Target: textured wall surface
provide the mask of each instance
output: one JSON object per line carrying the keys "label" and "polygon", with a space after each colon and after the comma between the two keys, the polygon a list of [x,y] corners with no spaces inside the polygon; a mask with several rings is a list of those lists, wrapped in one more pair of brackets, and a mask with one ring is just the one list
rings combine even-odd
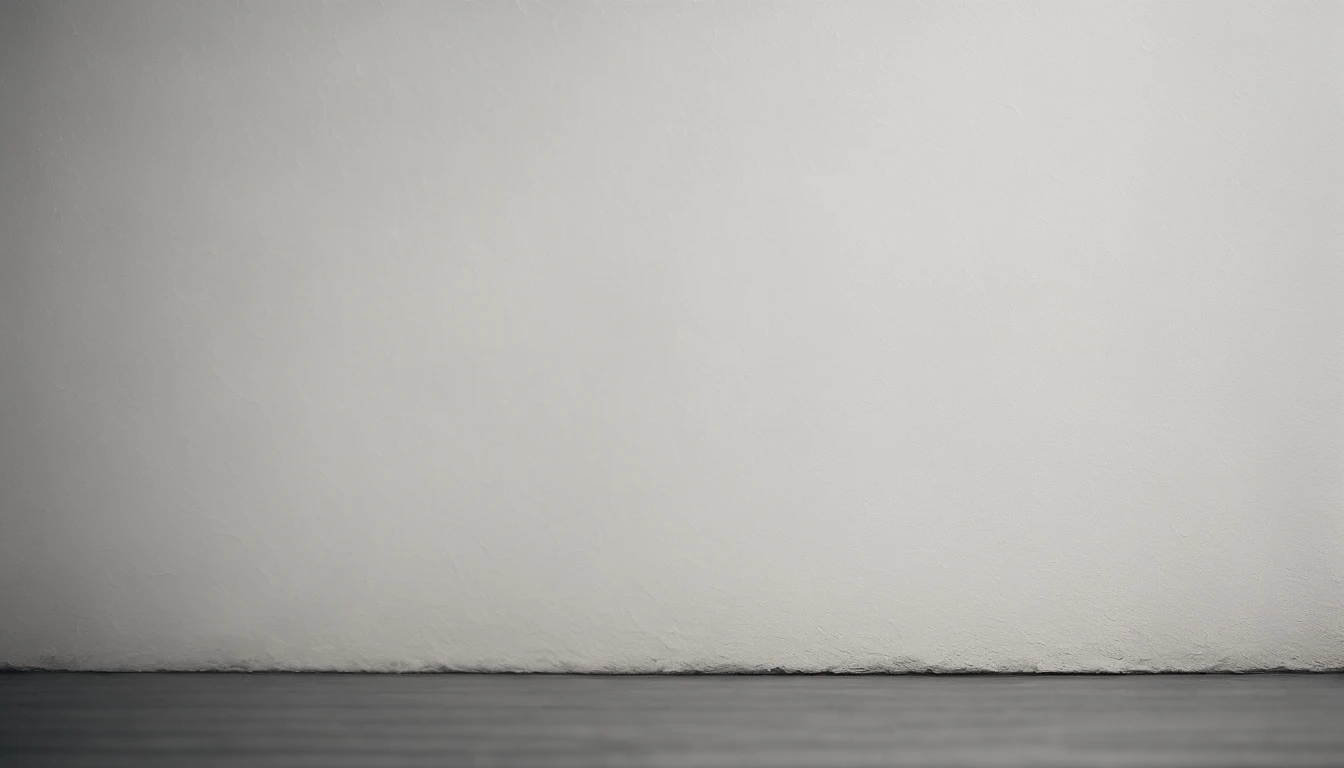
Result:
{"label": "textured wall surface", "polygon": [[55,2],[0,5],[0,665],[88,668],[303,667],[585,670],[830,669],[1148,670],[1344,667],[1344,52],[1344,3],[872,4]]}

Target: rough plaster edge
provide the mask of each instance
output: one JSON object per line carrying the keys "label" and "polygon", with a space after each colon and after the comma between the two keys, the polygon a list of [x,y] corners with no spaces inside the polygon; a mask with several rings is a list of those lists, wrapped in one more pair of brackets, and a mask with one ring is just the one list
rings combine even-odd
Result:
{"label": "rough plaster edge", "polygon": [[272,661],[240,661],[195,665],[120,664],[94,665],[72,660],[54,660],[30,665],[0,663],[0,673],[45,672],[81,672],[114,673],[156,672],[179,673],[436,674],[591,675],[624,676],[653,675],[688,676],[732,675],[743,676],[893,676],[1098,675],[1103,676],[1189,674],[1207,675],[1304,674],[1344,674],[1344,666],[1324,664],[1303,664],[1254,667],[1225,662],[1202,665],[1127,665],[1043,667],[1035,664],[1008,664],[989,666],[951,666],[913,662],[897,662],[879,665],[808,667],[757,665],[634,664],[605,666],[558,664],[529,667],[510,665],[450,665],[428,662],[392,662],[329,665],[279,664]]}

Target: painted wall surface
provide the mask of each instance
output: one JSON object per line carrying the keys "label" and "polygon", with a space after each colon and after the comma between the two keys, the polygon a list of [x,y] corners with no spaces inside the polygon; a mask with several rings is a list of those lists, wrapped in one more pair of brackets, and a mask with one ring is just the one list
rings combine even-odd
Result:
{"label": "painted wall surface", "polygon": [[1148,670],[1344,667],[1344,48],[1344,3],[903,4],[57,2],[5,3],[0,64],[0,664],[83,668],[246,667],[583,670],[834,669]]}

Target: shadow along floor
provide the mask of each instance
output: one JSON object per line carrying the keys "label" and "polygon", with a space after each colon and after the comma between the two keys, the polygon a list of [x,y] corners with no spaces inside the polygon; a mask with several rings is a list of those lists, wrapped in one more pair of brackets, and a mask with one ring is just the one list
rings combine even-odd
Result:
{"label": "shadow along floor", "polygon": [[31,766],[804,766],[1344,766],[1344,675],[939,676],[578,676],[544,675],[186,674],[0,673],[0,766]]}

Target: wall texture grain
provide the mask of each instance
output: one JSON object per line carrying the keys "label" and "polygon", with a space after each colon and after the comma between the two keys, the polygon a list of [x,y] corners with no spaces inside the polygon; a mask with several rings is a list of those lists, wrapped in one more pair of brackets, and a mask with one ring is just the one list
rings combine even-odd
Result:
{"label": "wall texture grain", "polygon": [[50,2],[0,5],[0,665],[45,667],[629,670],[1182,670],[1344,667],[1344,48],[1344,3],[1296,2],[1053,4],[802,3]]}

